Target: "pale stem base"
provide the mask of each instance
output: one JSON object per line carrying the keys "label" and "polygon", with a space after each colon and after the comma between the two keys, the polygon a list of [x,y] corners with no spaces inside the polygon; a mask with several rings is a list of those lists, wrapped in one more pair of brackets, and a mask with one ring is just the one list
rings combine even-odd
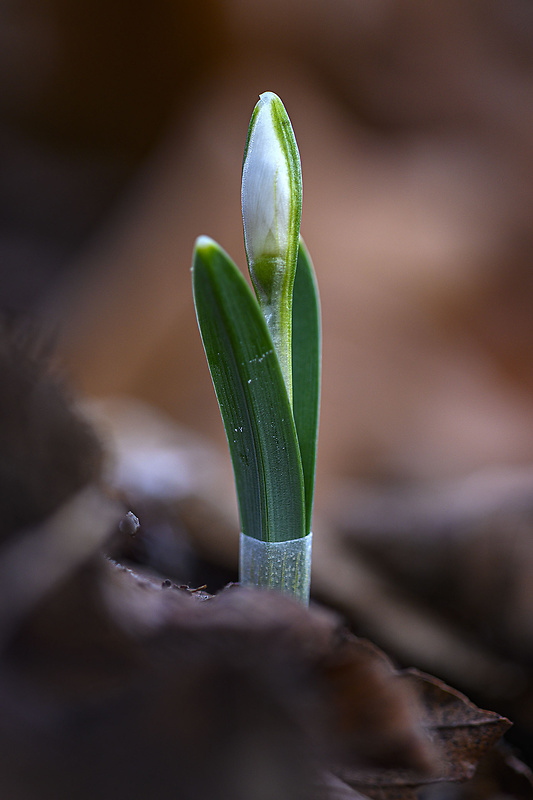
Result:
{"label": "pale stem base", "polygon": [[294,597],[307,605],[309,601],[311,566],[312,532],[304,537],[283,542],[265,542],[241,533],[240,546],[239,580],[242,585],[263,588],[271,588]]}

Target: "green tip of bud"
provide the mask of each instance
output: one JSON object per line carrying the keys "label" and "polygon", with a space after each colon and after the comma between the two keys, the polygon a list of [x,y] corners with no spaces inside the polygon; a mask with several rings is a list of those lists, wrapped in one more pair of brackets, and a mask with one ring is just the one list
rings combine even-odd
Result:
{"label": "green tip of bud", "polygon": [[271,100],[276,100],[280,103],[282,102],[278,95],[273,92],[267,91],[268,92],[264,92],[259,95],[260,101],[265,102],[267,102]]}

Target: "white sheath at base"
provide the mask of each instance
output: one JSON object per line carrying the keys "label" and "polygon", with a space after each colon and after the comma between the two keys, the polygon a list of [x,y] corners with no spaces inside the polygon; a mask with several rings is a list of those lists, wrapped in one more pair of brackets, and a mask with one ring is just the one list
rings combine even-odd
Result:
{"label": "white sheath at base", "polygon": [[271,588],[296,597],[304,603],[308,604],[309,596],[311,565],[312,533],[304,537],[283,542],[265,542],[241,533],[240,546],[239,580],[242,585],[251,585],[266,588]]}

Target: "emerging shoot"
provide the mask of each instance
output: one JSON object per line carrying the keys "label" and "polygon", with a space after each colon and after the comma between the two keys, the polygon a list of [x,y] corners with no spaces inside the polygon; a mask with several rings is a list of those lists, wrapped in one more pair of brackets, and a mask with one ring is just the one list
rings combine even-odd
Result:
{"label": "emerging shoot", "polygon": [[253,112],[245,150],[242,180],[242,202],[245,245],[255,297],[235,264],[216,242],[202,235],[196,242],[193,261],[193,290],[197,318],[232,457],[241,523],[240,583],[278,589],[308,603],[311,559],[311,530],[319,404],[320,366],[320,321],[318,296],[312,263],[299,237],[302,197],[302,185],[298,151],[291,124],[279,97],[265,92]]}

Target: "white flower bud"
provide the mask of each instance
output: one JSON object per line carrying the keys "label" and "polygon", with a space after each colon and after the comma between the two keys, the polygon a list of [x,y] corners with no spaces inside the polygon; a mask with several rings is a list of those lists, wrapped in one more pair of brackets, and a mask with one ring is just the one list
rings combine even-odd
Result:
{"label": "white flower bud", "polygon": [[250,275],[280,361],[289,397],[292,401],[292,294],[297,260],[302,202],[302,184],[299,152],[289,118],[279,97],[272,92],[263,93],[252,114],[244,156],[242,179],[242,207],[245,247]]}
{"label": "white flower bud", "polygon": [[261,95],[252,115],[244,158],[242,178],[242,208],[245,246],[251,277],[260,299],[267,303],[272,302],[274,294],[289,280],[291,290],[297,253],[301,212],[302,188],[299,155],[291,124],[281,101],[274,93],[268,92]]}

